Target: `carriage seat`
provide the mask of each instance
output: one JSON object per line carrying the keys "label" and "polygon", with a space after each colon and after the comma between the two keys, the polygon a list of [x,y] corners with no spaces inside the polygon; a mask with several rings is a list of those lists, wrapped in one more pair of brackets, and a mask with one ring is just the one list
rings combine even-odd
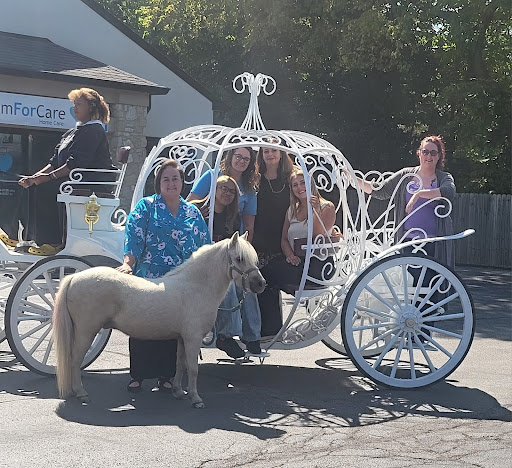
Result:
{"label": "carriage seat", "polygon": [[[80,196],[89,197],[94,192],[98,198],[111,199],[118,198],[120,190],[124,177],[131,147],[129,146],[124,146],[119,148],[116,159],[117,163],[122,167],[120,175],[117,179],[118,185],[110,187],[107,182],[103,185],[97,185],[98,189],[93,188],[73,188],[72,195],[75,196]],[[117,169],[114,165],[111,169]],[[104,191],[109,189],[111,187],[110,191]]]}

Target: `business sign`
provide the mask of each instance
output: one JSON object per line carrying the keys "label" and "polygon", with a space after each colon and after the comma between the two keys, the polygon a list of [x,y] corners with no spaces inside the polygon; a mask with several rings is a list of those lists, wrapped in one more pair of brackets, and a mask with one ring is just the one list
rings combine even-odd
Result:
{"label": "business sign", "polygon": [[52,98],[0,92],[0,124],[8,124],[22,126],[41,127],[65,130],[74,127],[76,122],[72,112],[72,103],[67,99]]}

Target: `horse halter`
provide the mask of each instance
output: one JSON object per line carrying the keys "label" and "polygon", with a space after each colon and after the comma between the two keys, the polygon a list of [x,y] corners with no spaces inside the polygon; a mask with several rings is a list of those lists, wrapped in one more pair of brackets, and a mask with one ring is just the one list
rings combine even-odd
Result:
{"label": "horse halter", "polygon": [[246,289],[247,291],[246,284],[246,280],[251,272],[259,269],[257,267],[253,267],[245,271],[243,271],[236,266],[233,262],[232,258],[231,257],[228,252],[229,268],[229,275],[232,280],[234,280],[233,274],[233,270],[234,270],[241,276],[242,280],[242,287],[245,293]]}

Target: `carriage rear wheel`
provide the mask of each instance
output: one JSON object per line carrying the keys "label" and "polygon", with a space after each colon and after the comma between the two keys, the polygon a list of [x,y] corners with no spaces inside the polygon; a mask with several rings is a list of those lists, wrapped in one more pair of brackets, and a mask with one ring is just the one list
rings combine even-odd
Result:
{"label": "carriage rear wheel", "polygon": [[[52,320],[55,298],[61,280],[66,276],[93,267],[90,263],[80,258],[63,255],[41,259],[25,271],[15,284],[9,295],[5,311],[5,330],[10,347],[21,363],[34,372],[44,375],[54,375],[56,360],[52,329]],[[82,363],[82,368],[91,364],[99,355],[106,345],[111,333],[111,329],[102,329],[95,338]]]}
{"label": "carriage rear wheel", "polygon": [[343,306],[341,324],[343,344],[350,358],[360,371],[375,382],[396,388],[415,388],[427,386],[445,378],[459,366],[469,350],[474,334],[474,319],[472,299],[458,275],[446,266],[429,257],[401,254],[384,258],[372,265],[359,276],[351,287]]}

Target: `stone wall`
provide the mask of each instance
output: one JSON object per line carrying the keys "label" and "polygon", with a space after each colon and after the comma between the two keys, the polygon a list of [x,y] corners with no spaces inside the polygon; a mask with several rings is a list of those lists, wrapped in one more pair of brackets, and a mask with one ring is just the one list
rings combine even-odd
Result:
{"label": "stone wall", "polygon": [[123,146],[132,146],[124,180],[120,195],[121,207],[128,212],[130,208],[131,200],[139,174],[141,167],[146,156],[146,126],[147,108],[143,106],[139,106],[122,104],[110,104],[111,118],[108,129],[108,137],[111,153],[114,161],[117,156],[118,149]]}

